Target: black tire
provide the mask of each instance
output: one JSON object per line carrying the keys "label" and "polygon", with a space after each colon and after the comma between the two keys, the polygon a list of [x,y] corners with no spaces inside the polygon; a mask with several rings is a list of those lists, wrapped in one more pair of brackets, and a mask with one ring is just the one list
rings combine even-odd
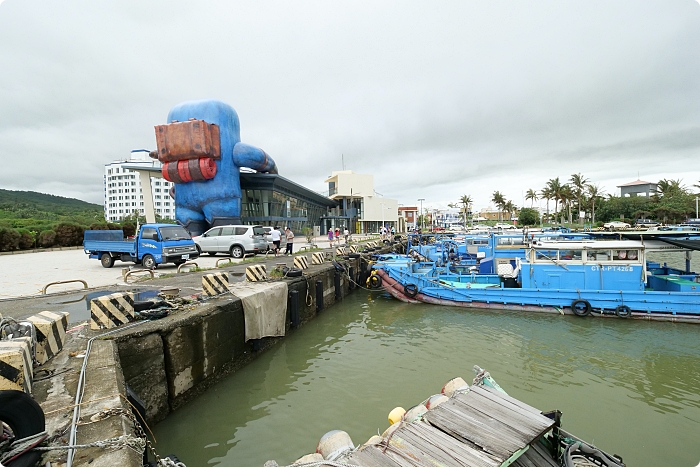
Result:
{"label": "black tire", "polygon": [[229,252],[231,257],[234,258],[238,259],[243,258],[245,252],[242,247],[237,245],[232,245]]}
{"label": "black tire", "polygon": [[620,305],[615,309],[615,313],[618,317],[623,318],[627,318],[632,315],[631,314],[631,308],[625,305]]}
{"label": "black tire", "polygon": [[218,252],[211,251],[206,253],[210,256],[215,256],[217,253]]}
{"label": "black tire", "polygon": [[[44,414],[40,406],[28,395],[21,391],[9,390],[0,390],[0,420],[9,426],[13,433],[16,439],[21,439],[39,433],[45,430],[45,419]],[[37,465],[42,455],[40,452],[35,451],[24,454],[14,461],[4,464],[8,467],[32,467]]]}
{"label": "black tire", "polygon": [[382,285],[382,278],[379,276],[375,274],[376,275],[371,275],[368,280],[371,288],[376,289],[380,288]]}
{"label": "black tire", "polygon": [[355,259],[360,257],[361,255],[357,253],[351,253],[347,256],[350,258],[351,258]]}
{"label": "black tire", "polygon": [[404,286],[404,294],[410,298],[415,298],[418,294],[418,289],[416,285],[412,284],[408,284]]}
{"label": "black tire", "polygon": [[187,261],[185,260],[178,260],[174,261],[174,263],[176,266],[179,266],[185,263]]}
{"label": "black tire", "polygon": [[145,255],[142,259],[142,266],[147,269],[155,269],[157,268],[157,264],[153,256],[151,255]]}
{"label": "black tire", "polygon": [[103,253],[100,257],[100,261],[103,267],[106,268],[111,268],[114,264],[114,258],[108,253]]}
{"label": "black tire", "polygon": [[286,272],[286,276],[289,277],[301,277],[303,273],[304,272],[300,269],[296,268],[291,268]]}
{"label": "black tire", "polygon": [[574,314],[578,316],[583,317],[590,315],[592,308],[589,302],[585,300],[580,299],[572,301],[571,308]]}
{"label": "black tire", "polygon": [[197,244],[195,244],[198,254],[198,255],[202,255],[202,251],[201,247]]}

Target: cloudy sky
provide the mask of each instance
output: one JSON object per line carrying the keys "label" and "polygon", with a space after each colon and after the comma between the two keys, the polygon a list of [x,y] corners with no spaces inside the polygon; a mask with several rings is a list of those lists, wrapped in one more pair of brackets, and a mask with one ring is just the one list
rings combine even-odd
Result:
{"label": "cloudy sky", "polygon": [[424,206],[442,206],[470,193],[478,209],[487,205],[496,189],[521,206],[527,188],[539,189],[553,176],[564,180],[578,171],[612,194],[616,185],[635,180],[682,179],[687,186],[700,181],[700,4],[696,0],[466,1],[302,1],[60,1],[4,0],[0,8],[0,188],[37,191],[102,203],[103,164],[128,157],[131,148],[155,148],[154,125],[164,123],[169,109],[181,101],[214,97],[230,103],[240,115],[242,141],[262,148],[275,159],[282,175],[319,192],[327,188],[322,181],[334,171],[344,168],[375,175],[375,191],[408,206],[425,197]]}

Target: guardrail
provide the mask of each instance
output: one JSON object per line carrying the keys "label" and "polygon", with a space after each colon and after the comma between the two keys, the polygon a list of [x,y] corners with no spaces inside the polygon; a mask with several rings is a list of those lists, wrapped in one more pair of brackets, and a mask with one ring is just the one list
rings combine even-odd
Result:
{"label": "guardrail", "polygon": [[189,262],[189,261],[179,265],[177,268],[177,272],[178,274],[181,273],[181,269],[186,266],[193,266],[197,268],[199,268],[198,264],[195,262]]}
{"label": "guardrail", "polygon": [[235,264],[231,258],[220,258],[219,260],[218,258],[215,264],[215,267],[218,268],[221,262],[224,261],[225,261],[231,264]]}
{"label": "guardrail", "polygon": [[136,270],[131,270],[125,273],[124,276],[124,282],[128,284],[128,278],[132,275],[139,273],[147,272],[150,273],[150,276],[152,279],[156,277],[155,276],[153,270],[147,269],[134,269]]}
{"label": "guardrail", "polygon": [[52,282],[43,287],[41,293],[46,295],[46,291],[50,286],[54,285],[71,283],[76,282],[80,282],[84,285],[84,289],[85,289],[89,288],[87,282],[84,280],[78,279],[73,280],[59,281]]}

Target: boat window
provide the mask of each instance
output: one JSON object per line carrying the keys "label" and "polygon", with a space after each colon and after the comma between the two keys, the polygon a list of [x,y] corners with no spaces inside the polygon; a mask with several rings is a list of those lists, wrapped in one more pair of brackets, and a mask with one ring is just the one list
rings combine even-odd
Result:
{"label": "boat window", "polygon": [[624,261],[631,260],[635,260],[638,258],[638,254],[637,250],[613,250],[613,260],[619,260]]}
{"label": "boat window", "polygon": [[563,261],[577,260],[580,261],[582,260],[582,250],[564,250],[560,251],[559,259]]}
{"label": "boat window", "polygon": [[556,261],[557,259],[557,251],[535,250],[535,260],[538,261],[543,261],[547,262]]}
{"label": "boat window", "polygon": [[610,261],[611,257],[610,250],[587,250],[587,262],[591,262]]}
{"label": "boat window", "polygon": [[523,245],[523,239],[520,237],[515,238],[513,237],[506,237],[504,238],[498,238],[497,241],[497,245]]}

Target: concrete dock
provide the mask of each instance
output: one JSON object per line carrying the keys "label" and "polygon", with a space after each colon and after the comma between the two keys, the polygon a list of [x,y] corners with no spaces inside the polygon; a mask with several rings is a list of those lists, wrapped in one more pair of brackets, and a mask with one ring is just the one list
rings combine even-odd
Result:
{"label": "concrete dock", "polygon": [[[76,323],[71,319],[63,351],[40,367],[35,368],[33,395],[46,414],[46,426],[51,446],[59,447],[68,445],[72,418],[77,416],[76,445],[85,445],[106,440],[114,444],[113,448],[95,446],[76,449],[73,465],[108,466],[139,466],[143,462],[138,444],[140,425],[136,423],[129,398],[143,403],[145,423],[154,424],[222,378],[240,368],[284,337],[266,337],[246,340],[246,318],[243,301],[234,294],[249,265],[265,264],[268,272],[283,264],[293,267],[293,256],[263,259],[253,262],[228,263],[221,269],[175,274],[131,284],[116,282],[107,287],[92,289],[87,292],[126,292],[136,288],[155,292],[166,287],[181,289],[176,305],[166,318],[150,321],[138,321],[108,330],[92,330],[86,323]],[[288,294],[284,319],[284,333],[308,321],[356,288],[366,273],[366,258],[335,257],[343,270],[329,261],[311,266],[310,253],[301,253],[294,256],[307,256],[309,265],[301,277],[269,279],[285,283]],[[21,319],[39,311],[55,309],[75,299],[84,304],[86,290],[0,301],[2,315]],[[202,296],[202,276],[218,271],[229,278],[228,292],[212,297]],[[91,346],[85,368],[84,391],[77,413],[75,400],[88,342]],[[66,450],[55,450],[45,455],[44,460],[55,467],[66,461]],[[205,258],[215,263],[224,257]],[[98,261],[83,260],[101,268]]]}

